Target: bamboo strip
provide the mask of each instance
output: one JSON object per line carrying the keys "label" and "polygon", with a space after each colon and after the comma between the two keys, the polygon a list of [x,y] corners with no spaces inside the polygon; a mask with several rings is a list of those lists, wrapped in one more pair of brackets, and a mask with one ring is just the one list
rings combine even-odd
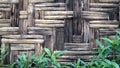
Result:
{"label": "bamboo strip", "polygon": [[49,16],[50,15],[72,15],[73,13],[73,11],[45,11],[45,13],[44,14]]}
{"label": "bamboo strip", "polygon": [[28,39],[33,39],[31,38],[35,39],[33,38],[39,39],[37,38],[42,39],[44,38],[43,35],[2,35],[2,38],[8,38],[17,39],[21,38]]}
{"label": "bamboo strip", "polygon": [[94,24],[118,24],[120,23],[116,20],[96,20],[94,21],[89,21],[89,23]]}
{"label": "bamboo strip", "polygon": [[95,15],[97,16],[83,16],[83,20],[84,19],[94,20],[92,19],[96,20],[108,20],[110,18],[107,16],[99,16]]}
{"label": "bamboo strip", "polygon": [[42,31],[40,30],[48,31],[52,31],[52,29],[51,28],[47,28],[35,27],[28,27],[28,30],[36,31],[37,30]]}
{"label": "bamboo strip", "polygon": [[66,47],[67,46],[87,46],[91,44],[89,43],[64,43]]}
{"label": "bamboo strip", "polygon": [[43,3],[39,4],[35,4],[35,7],[64,7],[65,5],[65,3]]}
{"label": "bamboo strip", "polygon": [[18,31],[20,29],[17,27],[1,27],[0,30],[1,31],[9,32],[10,31]]}
{"label": "bamboo strip", "polygon": [[11,50],[17,50],[15,51],[22,50],[34,50],[35,44],[11,44]]}
{"label": "bamboo strip", "polygon": [[95,28],[116,28],[120,25],[112,25],[114,24],[110,25],[100,24],[90,24],[90,27]]}
{"label": "bamboo strip", "polygon": [[10,27],[10,23],[0,23],[0,27]]}
{"label": "bamboo strip", "polygon": [[60,19],[71,18],[74,16],[70,15],[66,16],[68,15],[61,15],[59,16],[45,16],[44,19],[55,20],[56,19]]}
{"label": "bamboo strip", "polygon": [[11,19],[0,19],[0,24],[1,22],[4,23],[10,23],[11,21]]}
{"label": "bamboo strip", "polygon": [[7,12],[11,11],[11,8],[0,8],[0,11],[7,11]]}
{"label": "bamboo strip", "polygon": [[119,2],[119,0],[99,0],[99,2],[109,2],[107,3]]}
{"label": "bamboo strip", "polygon": [[106,7],[118,7],[119,5],[118,4],[110,3],[90,3],[90,7],[103,7],[101,8]]}
{"label": "bamboo strip", "polygon": [[0,3],[19,3],[19,0],[1,0]]}
{"label": "bamboo strip", "polygon": [[10,8],[11,5],[9,4],[0,4],[0,8]]}
{"label": "bamboo strip", "polygon": [[66,22],[62,20],[48,20],[36,19],[35,22],[37,24],[56,24],[54,23],[60,24],[64,24]]}
{"label": "bamboo strip", "polygon": [[89,8],[90,11],[95,11],[106,12],[110,12],[117,11],[117,8]]}
{"label": "bamboo strip", "polygon": [[64,24],[35,24],[36,27],[45,27],[49,28],[56,27],[64,27]]}
{"label": "bamboo strip", "polygon": [[9,32],[4,32],[0,31],[0,35],[6,35],[10,34],[15,35],[20,33],[18,32],[11,32],[13,31]]}
{"label": "bamboo strip", "polygon": [[55,0],[29,0],[30,3],[35,3],[46,2],[53,2]]}
{"label": "bamboo strip", "polygon": [[27,15],[29,13],[26,11],[20,11],[20,14]]}
{"label": "bamboo strip", "polygon": [[28,18],[28,15],[20,15],[19,18],[24,19]]}
{"label": "bamboo strip", "polygon": [[[94,53],[91,51],[66,51],[65,50],[64,55],[70,55],[68,54],[77,55],[89,55]],[[54,51],[57,52],[61,52],[59,51]]]}
{"label": "bamboo strip", "polygon": [[82,11],[81,14],[84,15],[108,15],[108,13],[102,12],[89,11]]}
{"label": "bamboo strip", "polygon": [[35,10],[37,10],[41,11],[39,10],[43,11],[41,10],[46,11],[63,11],[67,9],[64,7],[40,7],[42,8],[35,7]]}
{"label": "bamboo strip", "polygon": [[19,44],[17,43],[21,44],[19,43],[24,44],[30,44],[39,43],[43,43],[45,41],[42,39],[8,39],[2,38],[1,41],[3,43],[8,43]]}

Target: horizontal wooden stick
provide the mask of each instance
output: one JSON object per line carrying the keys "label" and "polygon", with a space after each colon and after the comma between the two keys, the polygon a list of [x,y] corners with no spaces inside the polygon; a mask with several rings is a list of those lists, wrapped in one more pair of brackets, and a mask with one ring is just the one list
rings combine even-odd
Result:
{"label": "horizontal wooden stick", "polygon": [[19,0],[1,0],[0,3],[19,3]]}
{"label": "horizontal wooden stick", "polygon": [[59,23],[57,24],[61,23],[61,24],[66,22],[62,20],[48,20],[36,19],[35,22],[36,24],[40,24],[38,23],[43,24],[50,24]]}
{"label": "horizontal wooden stick", "polygon": [[51,31],[28,31],[28,34],[39,35],[52,35],[54,33]]}
{"label": "horizontal wooden stick", "polygon": [[0,23],[0,27],[10,27],[10,23]]}
{"label": "horizontal wooden stick", "polygon": [[89,43],[66,43],[63,45],[68,46],[87,46],[91,44]]}
{"label": "horizontal wooden stick", "polygon": [[20,14],[22,14],[25,15],[23,14],[27,15],[29,13],[26,11],[20,11]]}
{"label": "horizontal wooden stick", "polygon": [[0,4],[0,8],[10,8],[12,6],[9,4]]}
{"label": "horizontal wooden stick", "polygon": [[[94,53],[91,51],[65,51],[64,54],[67,55],[71,55],[69,54],[76,55],[88,55],[89,53],[89,55]],[[59,51],[54,51],[57,52],[61,52]]]}
{"label": "horizontal wooden stick", "polygon": [[0,8],[0,11],[7,11],[7,12],[11,11],[11,8]]}
{"label": "horizontal wooden stick", "polygon": [[65,5],[65,3],[43,3],[39,4],[35,4],[35,7],[64,7]]}
{"label": "horizontal wooden stick", "polygon": [[90,7],[118,7],[119,5],[119,4],[107,3],[90,3]]}
{"label": "horizontal wooden stick", "polygon": [[90,24],[90,27],[95,28],[116,28],[120,25],[112,25],[114,24],[110,25],[100,24]]}
{"label": "horizontal wooden stick", "polygon": [[2,35],[2,38],[8,38],[17,39],[24,38],[25,39],[29,38],[32,39],[30,38],[36,39],[34,38],[38,39],[36,38],[43,39],[43,35]]}
{"label": "horizontal wooden stick", "polygon": [[13,31],[9,32],[4,32],[0,31],[0,35],[9,35],[7,34],[15,35],[19,33],[20,32],[11,32]]}
{"label": "horizontal wooden stick", "polygon": [[89,11],[82,11],[81,14],[84,15],[108,15],[108,13],[102,12]]}
{"label": "horizontal wooden stick", "polygon": [[12,31],[18,31],[19,29],[19,27],[2,27],[1,26],[0,31],[7,31],[5,32],[9,31],[7,32]]}
{"label": "horizontal wooden stick", "polygon": [[43,11],[41,10],[46,11],[63,11],[67,9],[64,7],[40,7],[42,8],[35,7],[35,10],[37,10],[41,11],[39,10]]}
{"label": "horizontal wooden stick", "polygon": [[11,21],[11,19],[0,19],[0,23],[10,23]]}
{"label": "horizontal wooden stick", "polygon": [[35,24],[36,27],[45,27],[49,28],[56,27],[64,27],[64,24]]}
{"label": "horizontal wooden stick", "polygon": [[47,28],[37,27],[28,27],[28,31],[29,30],[35,31],[33,30],[37,31],[35,30],[39,30],[42,31],[40,30],[48,31],[52,31],[52,29],[51,28]]}
{"label": "horizontal wooden stick", "polygon": [[1,41],[3,43],[8,43],[19,44],[17,43],[21,44],[19,43],[24,44],[30,44],[39,43],[43,43],[45,41],[42,39],[6,39],[2,38]]}
{"label": "horizontal wooden stick", "polygon": [[73,13],[73,11],[45,11],[45,15],[72,15]]}
{"label": "horizontal wooden stick", "polygon": [[96,20],[94,21],[89,21],[89,23],[94,24],[116,24],[120,23],[116,20]]}
{"label": "horizontal wooden stick", "polygon": [[110,18],[107,16],[81,16],[85,19],[94,20],[108,20]]}
{"label": "horizontal wooden stick", "polygon": [[59,16],[44,16],[44,19],[55,20],[56,19],[60,19],[71,18],[74,16],[70,15],[66,16],[68,15],[61,15]]}
{"label": "horizontal wooden stick", "polygon": [[55,0],[29,0],[30,3],[35,3],[46,2],[53,2]]}
{"label": "horizontal wooden stick", "polygon": [[90,11],[99,11],[102,12],[100,11],[105,12],[110,12],[117,11],[117,8],[89,8]]}
{"label": "horizontal wooden stick", "polygon": [[11,44],[10,43],[11,47],[10,46],[11,50],[17,50],[15,51],[22,50],[34,50],[35,48],[35,44]]}
{"label": "horizontal wooden stick", "polygon": [[99,0],[99,2],[109,2],[107,3],[119,2],[119,0]]}
{"label": "horizontal wooden stick", "polygon": [[24,19],[28,18],[28,15],[20,15],[19,18],[23,19],[26,18]]}

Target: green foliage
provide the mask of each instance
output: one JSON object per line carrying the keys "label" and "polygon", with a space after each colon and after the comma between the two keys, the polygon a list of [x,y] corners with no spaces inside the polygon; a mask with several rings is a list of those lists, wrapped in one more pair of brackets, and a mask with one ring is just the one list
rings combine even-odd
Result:
{"label": "green foliage", "polygon": [[5,64],[4,63],[4,62],[8,54],[7,50],[8,52],[8,47],[6,46],[4,46],[0,48],[1,53],[0,56],[0,66]]}
{"label": "green foliage", "polygon": [[106,58],[111,56],[112,58],[109,60],[120,61],[120,34],[118,31],[116,35],[115,35],[113,39],[107,38],[108,37],[100,38],[100,39],[105,42],[105,44],[101,44],[103,43],[98,40],[96,40],[97,43],[99,47],[97,51],[98,53],[98,57],[101,58]]}
{"label": "green foliage", "polygon": [[54,50],[53,54],[48,48],[44,48],[44,52],[39,54],[38,56],[34,55],[31,56],[27,58],[23,52],[22,54],[17,56],[18,58],[18,60],[14,63],[10,65],[9,64],[9,68],[11,68],[15,66],[17,68],[43,68],[51,66],[51,67],[56,68],[62,68],[59,62],[56,61],[57,57],[58,57],[63,54],[63,51],[59,52],[55,52]]}

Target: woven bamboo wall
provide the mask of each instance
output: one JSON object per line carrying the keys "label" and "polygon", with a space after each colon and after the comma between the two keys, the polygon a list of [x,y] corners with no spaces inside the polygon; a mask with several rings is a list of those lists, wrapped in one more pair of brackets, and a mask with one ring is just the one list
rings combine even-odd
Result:
{"label": "woven bamboo wall", "polygon": [[64,56],[59,57],[58,61],[64,62],[65,61],[71,61],[77,58],[77,57],[81,57],[87,61],[92,57],[91,51],[95,46],[96,48],[95,39],[96,39],[102,36],[111,36],[111,37],[115,34],[115,30],[120,30],[119,28],[120,18],[120,11],[119,0],[0,0],[0,32],[1,46],[9,46],[9,54],[8,59],[9,59],[8,63],[14,61],[16,57],[16,55],[22,52],[23,50],[29,56],[34,53],[37,54],[41,52],[43,47],[48,47],[51,51],[58,50],[67,50]]}

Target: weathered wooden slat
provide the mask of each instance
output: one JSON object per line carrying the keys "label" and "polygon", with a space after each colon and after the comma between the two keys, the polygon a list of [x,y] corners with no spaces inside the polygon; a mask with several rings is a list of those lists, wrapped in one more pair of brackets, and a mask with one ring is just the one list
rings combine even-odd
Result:
{"label": "weathered wooden slat", "polygon": [[46,28],[34,27],[28,27],[28,34],[32,34],[41,35],[52,35],[53,33],[51,28]]}
{"label": "weathered wooden slat", "polygon": [[51,28],[47,28],[35,27],[28,27],[28,30],[34,30],[32,31],[37,30],[43,30],[52,31],[52,29]]}
{"label": "weathered wooden slat", "polygon": [[69,59],[70,61],[70,59],[74,60],[78,58],[86,60],[90,60],[94,55],[80,55],[82,56],[77,57],[79,56],[61,56],[57,58],[60,59],[58,58],[64,59]]}
{"label": "weathered wooden slat", "polygon": [[39,4],[35,4],[35,7],[64,7],[65,5],[65,3],[43,3]]}
{"label": "weathered wooden slat", "polygon": [[50,24],[59,23],[64,24],[66,22],[62,20],[48,20],[36,19],[35,22],[37,24],[41,23],[44,24]]}
{"label": "weathered wooden slat", "polygon": [[89,8],[90,11],[95,11],[106,12],[110,12],[117,11],[117,8]]}
{"label": "weathered wooden slat", "polygon": [[39,43],[43,43],[45,41],[42,39],[8,39],[2,38],[1,41],[3,43],[8,43],[19,44],[17,43],[21,44],[19,43],[24,44],[30,44]]}
{"label": "weathered wooden slat", "polygon": [[9,4],[0,4],[0,8],[10,8],[11,5]]}
{"label": "weathered wooden slat", "polygon": [[7,11],[7,12],[11,11],[11,8],[0,8],[0,11]]}
{"label": "weathered wooden slat", "polygon": [[64,43],[65,46],[87,46],[91,44],[88,43]]}
{"label": "weathered wooden slat", "polygon": [[29,0],[30,3],[35,3],[46,2],[53,2],[55,0]]}
{"label": "weathered wooden slat", "polygon": [[120,31],[120,29],[118,28],[114,29],[99,29],[100,32],[104,31],[102,32],[107,31]]}
{"label": "weathered wooden slat", "polygon": [[1,27],[0,30],[1,31],[9,32],[10,31],[18,31],[20,29],[17,27]]}
{"label": "weathered wooden slat", "polygon": [[108,13],[102,12],[89,11],[82,11],[81,14],[84,15],[108,15]]}
{"label": "weathered wooden slat", "polygon": [[22,50],[34,50],[35,46],[34,48],[35,44],[11,44],[11,48],[10,46],[11,50],[17,51]]}
{"label": "weathered wooden slat", "polygon": [[89,23],[94,24],[118,24],[120,23],[116,20],[96,20],[94,21],[89,21]]}
{"label": "weathered wooden slat", "polygon": [[83,19],[96,20],[108,20],[109,18],[109,16],[99,16],[96,15],[92,16],[83,16]]}
{"label": "weathered wooden slat", "polygon": [[115,3],[120,1],[118,0],[99,0],[99,2],[106,2],[111,3],[115,2]]}
{"label": "weathered wooden slat", "polygon": [[26,11],[21,11],[18,13],[25,15],[23,14],[27,15],[29,13]]}
{"label": "weathered wooden slat", "polygon": [[116,28],[120,25],[118,25],[113,24],[115,25],[111,24],[112,25],[109,24],[105,25],[107,24],[90,24],[90,27],[95,28]]}
{"label": "weathered wooden slat", "polygon": [[11,21],[11,19],[0,19],[0,23],[10,23]]}
{"label": "weathered wooden slat", "polygon": [[43,11],[41,10],[46,11],[63,11],[67,9],[64,7],[43,7],[39,8],[35,7],[35,10],[37,10],[41,11],[39,10]]}
{"label": "weathered wooden slat", "polygon": [[1,0],[0,3],[19,3],[19,0]]}
{"label": "weathered wooden slat", "polygon": [[70,15],[61,15],[59,16],[44,16],[45,20],[46,19],[52,20],[59,19],[71,18],[74,16]]}
{"label": "weathered wooden slat", "polygon": [[10,23],[0,23],[0,27],[10,27]]}
{"label": "weathered wooden slat", "polygon": [[81,48],[75,47],[77,48],[73,47],[75,48],[71,47],[67,48],[69,47],[64,48],[71,51],[86,51],[90,49],[88,48]]}
{"label": "weathered wooden slat", "polygon": [[[63,55],[89,55],[94,53],[91,51],[65,51]],[[58,52],[60,51],[55,51]]]}
{"label": "weathered wooden slat", "polygon": [[48,28],[57,27],[64,27],[64,24],[35,24],[36,27],[44,27]]}
{"label": "weathered wooden slat", "polygon": [[45,11],[45,13],[44,14],[49,16],[50,15],[72,15],[73,13],[73,11]]}
{"label": "weathered wooden slat", "polygon": [[28,17],[28,15],[20,15],[19,18],[23,19],[27,19]]}
{"label": "weathered wooden slat", "polygon": [[56,59],[62,58],[60,59],[75,59],[79,57],[76,56],[60,56]]}
{"label": "weathered wooden slat", "polygon": [[88,48],[88,46],[86,44],[85,46],[83,45],[77,46],[79,45],[74,45],[70,46],[72,45],[68,46],[67,45],[63,47],[66,48]]}
{"label": "weathered wooden slat", "polygon": [[17,39],[23,38],[26,39],[36,39],[34,38],[39,39],[43,39],[43,35],[2,35],[2,38],[6,38]]}
{"label": "weathered wooden slat", "polygon": [[13,31],[9,32],[4,32],[0,31],[0,35],[6,35],[10,34],[15,35],[20,33],[18,32],[11,32]]}
{"label": "weathered wooden slat", "polygon": [[119,5],[118,4],[110,3],[90,3],[90,7],[103,7],[101,8],[106,7],[118,7]]}

